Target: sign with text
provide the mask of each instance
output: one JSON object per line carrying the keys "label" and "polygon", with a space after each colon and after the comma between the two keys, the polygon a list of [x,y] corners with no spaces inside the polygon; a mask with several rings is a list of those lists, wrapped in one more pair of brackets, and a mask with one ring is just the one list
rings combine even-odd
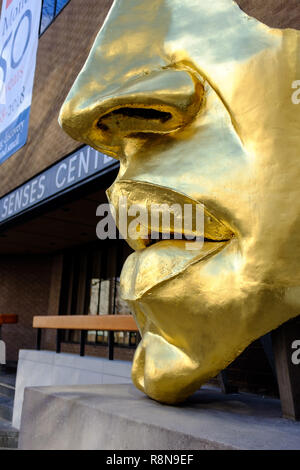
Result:
{"label": "sign with text", "polygon": [[26,143],[28,130],[29,118],[36,61],[36,55],[38,43],[38,35],[41,11],[41,0],[3,0],[0,24],[0,164],[2,163]]}
{"label": "sign with text", "polygon": [[95,175],[101,174],[105,169],[117,163],[115,159],[99,152],[88,146],[85,146],[54,165],[30,180],[10,193],[0,199],[0,223],[1,223],[23,212],[60,193],[64,192],[70,188],[84,182],[86,180]]}

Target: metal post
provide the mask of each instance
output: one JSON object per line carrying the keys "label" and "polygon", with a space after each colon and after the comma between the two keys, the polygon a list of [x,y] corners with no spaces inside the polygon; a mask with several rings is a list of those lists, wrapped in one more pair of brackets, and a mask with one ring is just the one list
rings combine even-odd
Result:
{"label": "metal post", "polygon": [[86,330],[81,330],[80,348],[80,356],[82,356],[82,358],[85,354],[85,348],[87,332]]}
{"label": "metal post", "polygon": [[57,330],[56,345],[56,353],[60,353],[61,351],[61,332],[58,328]]}
{"label": "metal post", "polygon": [[280,397],[283,417],[294,420],[300,420],[300,365],[294,362],[292,357],[294,352],[293,345],[294,342],[300,339],[300,316],[285,323],[271,333],[277,376]]}
{"label": "metal post", "polygon": [[108,344],[109,360],[113,360],[114,358],[114,331],[109,331],[108,336]]}
{"label": "metal post", "polygon": [[37,350],[41,350],[41,342],[42,334],[42,330],[43,329],[39,328],[37,330],[37,339],[36,348]]}

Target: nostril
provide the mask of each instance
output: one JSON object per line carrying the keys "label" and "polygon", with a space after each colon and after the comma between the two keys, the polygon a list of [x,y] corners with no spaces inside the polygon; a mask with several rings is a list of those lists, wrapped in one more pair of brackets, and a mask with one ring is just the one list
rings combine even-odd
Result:
{"label": "nostril", "polygon": [[99,120],[97,124],[97,126],[100,130],[104,131],[104,132],[109,130],[108,126],[101,122],[101,120]]}
{"label": "nostril", "polygon": [[113,120],[117,124],[119,124],[121,120],[130,118],[135,119],[151,121],[157,121],[161,123],[165,123],[172,118],[172,114],[169,112],[161,111],[153,108],[123,107],[124,108],[119,108],[106,114],[99,119],[97,126],[100,130],[105,131],[109,131],[109,126],[103,122]]}
{"label": "nostril", "polygon": [[123,116],[128,117],[147,119],[151,120],[154,119],[162,121],[160,122],[165,122],[171,118],[172,117],[171,113],[158,110],[151,108],[144,108],[124,107],[111,112],[111,114],[119,114]]}

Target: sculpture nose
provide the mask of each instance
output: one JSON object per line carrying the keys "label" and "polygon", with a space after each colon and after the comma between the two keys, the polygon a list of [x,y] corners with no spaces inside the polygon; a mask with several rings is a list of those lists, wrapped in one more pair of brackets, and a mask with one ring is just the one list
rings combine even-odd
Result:
{"label": "sculpture nose", "polygon": [[[88,93],[80,105],[71,97],[63,106],[60,115],[60,124],[67,133],[75,139],[88,144],[103,152],[116,157],[120,156],[123,139],[131,135],[143,133],[167,134],[178,130],[191,122],[199,110],[203,96],[203,85],[193,73],[175,68],[169,68],[165,67],[130,80],[113,92],[91,99]],[[81,91],[77,90],[77,96]]]}

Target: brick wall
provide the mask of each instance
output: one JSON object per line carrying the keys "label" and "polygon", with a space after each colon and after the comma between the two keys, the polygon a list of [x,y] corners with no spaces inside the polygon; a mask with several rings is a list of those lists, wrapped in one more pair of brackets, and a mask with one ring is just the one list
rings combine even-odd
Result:
{"label": "brick wall", "polygon": [[41,256],[28,255],[16,256],[11,255],[7,256],[2,255],[0,262],[0,313],[13,313],[19,316],[18,324],[14,325],[4,325],[2,328],[2,335],[7,347],[7,359],[11,361],[16,361],[18,357],[18,350],[22,348],[34,348],[36,340],[36,334],[32,327],[32,319],[34,315],[44,315],[48,313],[49,286],[51,270],[51,257],[47,255]]}
{"label": "brick wall", "polygon": [[57,120],[60,109],[76,77],[84,64],[90,49],[112,3],[112,0],[72,0],[40,38],[38,49],[28,137],[26,145],[7,160],[0,167],[0,197],[21,184],[80,146],[80,144],[72,139],[62,131]]}
{"label": "brick wall", "polygon": [[236,0],[240,7],[242,9],[249,15],[254,17],[271,27],[278,28],[289,28],[300,29],[300,4],[299,0]]}
{"label": "brick wall", "polygon": [[[85,354],[88,356],[101,357],[108,358],[108,347],[99,345],[95,346],[87,345],[85,349]],[[114,358],[120,360],[132,360],[135,350],[127,348],[115,347],[114,350]],[[61,351],[65,353],[79,354],[79,350],[80,348],[79,344],[62,343],[61,347]],[[55,342],[47,342],[43,344],[43,349],[50,350],[55,350]]]}

